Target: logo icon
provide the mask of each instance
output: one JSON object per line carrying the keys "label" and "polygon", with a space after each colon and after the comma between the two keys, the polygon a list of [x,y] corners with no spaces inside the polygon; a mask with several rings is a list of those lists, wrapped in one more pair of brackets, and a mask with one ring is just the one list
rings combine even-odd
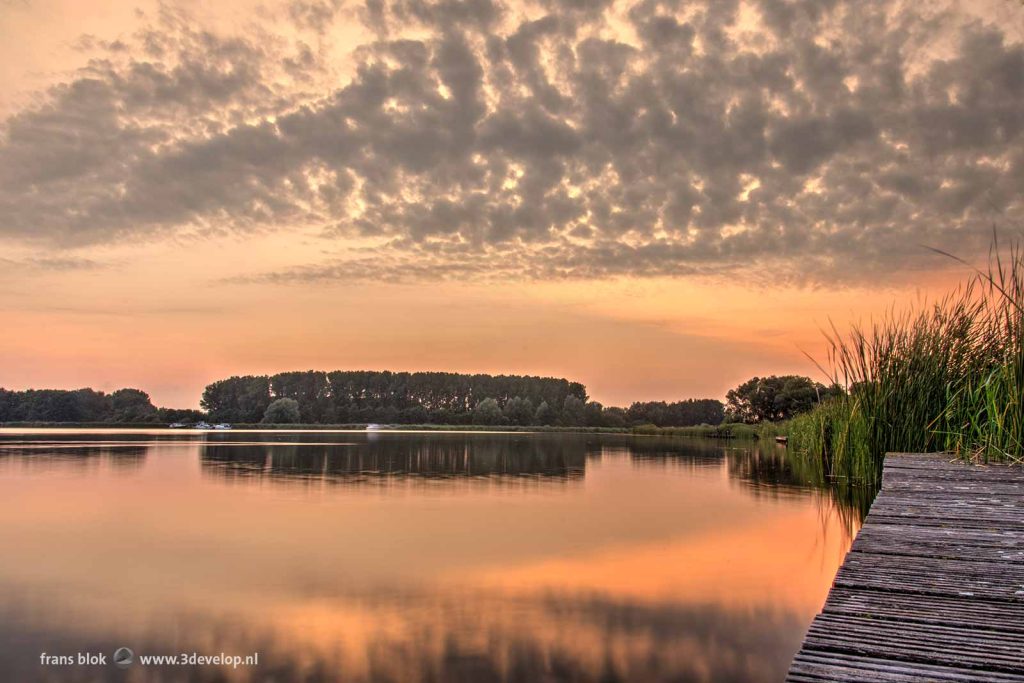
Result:
{"label": "logo icon", "polygon": [[128,667],[133,663],[134,657],[133,651],[127,647],[119,647],[114,653],[112,659],[114,664],[119,668],[124,669]]}

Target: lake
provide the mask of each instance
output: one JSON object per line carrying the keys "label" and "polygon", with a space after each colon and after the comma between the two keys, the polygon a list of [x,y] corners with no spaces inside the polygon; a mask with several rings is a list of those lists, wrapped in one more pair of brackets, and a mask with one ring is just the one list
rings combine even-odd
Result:
{"label": "lake", "polygon": [[[0,681],[331,681],[391,683],[781,681],[859,526],[859,508],[805,479],[777,445],[617,435],[358,432],[219,432],[6,429],[0,437]],[[143,665],[142,655],[259,656],[255,664]],[[106,666],[41,664],[41,654],[77,656],[79,652],[106,653]],[[131,647],[136,660],[122,671],[108,663],[114,649]]]}

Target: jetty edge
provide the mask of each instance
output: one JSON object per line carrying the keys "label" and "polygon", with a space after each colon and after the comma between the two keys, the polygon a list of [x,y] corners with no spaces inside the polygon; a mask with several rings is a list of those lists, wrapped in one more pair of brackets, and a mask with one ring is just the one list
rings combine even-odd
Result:
{"label": "jetty edge", "polygon": [[948,681],[960,683],[1024,681],[1024,468],[1014,465],[973,465],[953,460],[951,455],[890,453],[885,456],[881,488],[836,578],[821,613],[814,619],[785,679],[791,683]]}

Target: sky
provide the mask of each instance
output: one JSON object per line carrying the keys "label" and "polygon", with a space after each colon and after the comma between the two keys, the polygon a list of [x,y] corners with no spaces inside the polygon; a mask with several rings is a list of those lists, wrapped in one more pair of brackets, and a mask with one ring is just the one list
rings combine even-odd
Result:
{"label": "sky", "polygon": [[650,0],[282,1],[0,0],[0,386],[11,388],[142,387],[159,406],[196,407],[204,385],[223,376],[301,369],[439,370],[564,376],[585,383],[592,398],[607,404],[723,395],[749,376],[797,372],[825,379],[811,359],[825,361],[824,329],[868,321],[890,309],[927,301],[965,278],[967,269],[927,247],[983,262],[993,232],[1018,236],[1024,224],[1024,6],[1015,0]]}

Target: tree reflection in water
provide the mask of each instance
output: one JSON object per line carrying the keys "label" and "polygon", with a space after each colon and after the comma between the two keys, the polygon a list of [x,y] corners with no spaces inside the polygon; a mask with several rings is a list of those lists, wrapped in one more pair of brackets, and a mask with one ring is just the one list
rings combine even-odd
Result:
{"label": "tree reflection in water", "polygon": [[332,444],[233,444],[229,442],[205,443],[200,452],[203,471],[210,476],[231,480],[266,479],[281,484],[311,482],[356,486],[379,485],[391,482],[426,480],[513,485],[527,482],[568,483],[583,480],[587,454],[583,443],[556,439],[508,438],[441,438],[422,439],[370,439],[360,443]]}
{"label": "tree reflection in water", "polygon": [[[725,683],[775,681],[799,644],[802,622],[789,612],[768,609],[732,610],[712,606],[660,605],[606,600],[599,596],[544,595],[532,597],[474,593],[440,595],[390,592],[333,598],[314,606],[279,628],[267,629],[263,619],[213,619],[201,613],[168,614],[146,624],[133,624],[113,614],[77,629],[71,624],[56,626],[28,600],[0,600],[0,670],[14,677],[7,680],[30,680],[38,671],[38,652],[74,652],[86,643],[93,651],[108,652],[130,642],[138,655],[189,652],[261,653],[258,670],[211,667],[157,668],[161,681],[313,681],[358,683],[534,683],[540,681],[580,683],[710,681]],[[70,668],[62,672],[61,681],[124,681],[124,671]],[[324,614],[359,619],[365,632],[357,641],[316,621]],[[133,680],[156,680],[137,673]],[[405,615],[404,621],[395,622],[394,615]]]}

